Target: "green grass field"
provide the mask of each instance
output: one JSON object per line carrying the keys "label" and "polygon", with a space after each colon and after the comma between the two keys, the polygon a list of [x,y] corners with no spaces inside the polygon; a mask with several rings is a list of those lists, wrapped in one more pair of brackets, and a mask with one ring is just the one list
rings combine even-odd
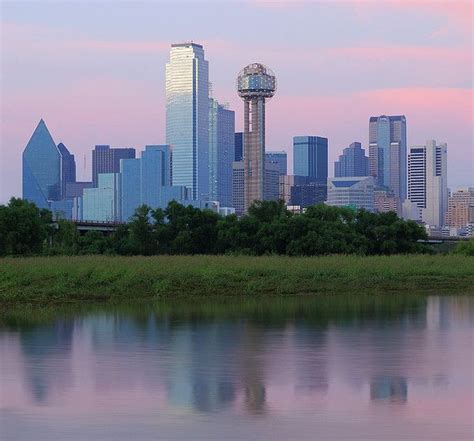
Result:
{"label": "green grass field", "polygon": [[259,257],[237,256],[173,256],[131,257],[92,256],[70,257],[6,258],[0,260],[0,301],[3,306],[26,303],[42,305],[86,301],[106,302],[144,300],[163,298],[178,298],[187,299],[200,296],[236,297],[310,295],[325,293],[365,293],[474,294],[474,258],[454,255],[443,256],[413,255],[380,257],[334,256],[295,258],[272,256]]}

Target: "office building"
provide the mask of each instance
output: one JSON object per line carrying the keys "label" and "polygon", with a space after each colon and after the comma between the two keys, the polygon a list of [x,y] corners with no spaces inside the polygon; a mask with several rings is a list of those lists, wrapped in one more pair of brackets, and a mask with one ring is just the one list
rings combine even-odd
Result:
{"label": "office building", "polygon": [[258,63],[254,63],[247,66],[239,73],[237,81],[238,94],[244,101],[244,199],[245,212],[249,207],[255,200],[264,200],[265,160],[265,109],[266,101],[272,97],[276,91],[276,77],[270,69],[262,64]]}
{"label": "office building", "polygon": [[188,187],[192,200],[207,199],[209,194],[209,86],[208,63],[204,57],[204,51],[202,45],[191,43],[171,44],[170,58],[166,66],[166,142],[172,150],[172,173],[173,185]]}
{"label": "office building", "polygon": [[83,192],[82,205],[82,218],[86,221],[109,222],[117,222],[121,221],[121,173],[107,173],[98,175],[98,183],[97,187],[91,188],[85,188]]}
{"label": "office building", "polygon": [[448,207],[447,170],[447,144],[443,144],[437,145],[435,140],[428,140],[425,145],[415,146],[411,147],[408,156],[408,199],[422,209],[422,221],[431,226],[439,227],[444,225],[444,217]]}
{"label": "office building", "polygon": [[284,151],[269,151],[265,153],[265,160],[266,164],[277,164],[279,172],[279,175],[284,176],[282,175],[287,175],[287,153]]}
{"label": "office building", "polygon": [[133,215],[137,207],[143,205],[147,205],[153,209],[160,208],[165,208],[171,200],[175,200],[179,202],[184,202],[187,198],[186,186],[171,186],[170,171],[171,165],[169,145],[148,145],[141,154],[141,158],[133,159],[126,159],[122,160],[120,165],[121,183],[121,217],[122,221],[128,221]]}
{"label": "office building", "polygon": [[355,209],[364,209],[370,211],[374,211],[374,181],[373,177],[370,176],[366,177],[350,177],[328,178],[328,193],[327,204],[332,206],[345,207],[351,207]]}
{"label": "office building", "polygon": [[369,124],[369,174],[374,177],[376,187],[384,187],[393,191],[394,195],[402,200],[406,199],[407,195],[407,164],[406,157],[407,153],[406,130],[406,119],[404,115],[394,116],[384,116],[370,117]]}
{"label": "office building", "polygon": [[71,154],[67,148],[63,143],[59,143],[58,148],[61,158],[61,198],[66,198],[66,187],[68,183],[72,183],[76,182],[76,165],[74,155]]}
{"label": "office building", "polygon": [[234,137],[235,143],[235,148],[234,161],[243,161],[243,148],[244,144],[243,137],[243,132],[236,132]]}
{"label": "office building", "polygon": [[232,164],[234,160],[235,152],[235,112],[218,103],[215,99],[210,98],[209,103],[209,200],[218,201],[221,207],[232,207]]}
{"label": "office building", "polygon": [[61,200],[61,154],[42,118],[41,119],[24,150],[22,158],[22,197],[34,203],[40,208],[49,208],[49,201],[57,200]]}
{"label": "office building", "polygon": [[66,185],[66,189],[64,197],[67,198],[83,197],[83,190],[86,188],[92,188],[93,186],[92,182],[89,182],[77,181],[75,182],[67,182]]}
{"label": "office building", "polygon": [[464,187],[466,188],[461,188],[451,194],[448,199],[448,206],[446,215],[445,224],[450,227],[459,228],[465,227],[469,224],[474,222],[474,187]]}
{"label": "office building", "polygon": [[316,182],[326,184],[328,176],[328,139],[323,137],[315,136],[297,136],[293,138],[293,171],[294,175],[307,177],[312,182]]}
{"label": "office building", "polygon": [[235,208],[235,213],[239,216],[243,215],[245,211],[244,192],[244,177],[245,173],[243,161],[234,161],[232,167],[232,207]]}
{"label": "office building", "polygon": [[280,176],[280,186],[279,199],[283,200],[287,206],[297,206],[301,208],[306,208],[310,206],[325,202],[327,198],[327,184],[313,181],[309,177],[290,175],[288,176]]}
{"label": "office building", "polygon": [[119,173],[120,169],[120,159],[128,159],[135,158],[135,148],[112,148],[108,145],[96,145],[92,153],[92,180],[94,188],[98,186],[98,175],[102,173]]}
{"label": "office building", "polygon": [[375,211],[381,213],[394,212],[401,217],[402,211],[402,207],[401,200],[394,195],[393,191],[378,187],[376,187],[374,191],[374,207]]}
{"label": "office building", "polygon": [[281,168],[279,164],[275,162],[266,162],[265,168],[264,191],[264,200],[273,201],[279,201],[279,180],[281,173]]}
{"label": "office building", "polygon": [[343,150],[343,154],[339,156],[339,160],[334,163],[334,177],[353,177],[368,176],[368,158],[365,154],[365,150],[362,147],[360,142],[355,142]]}

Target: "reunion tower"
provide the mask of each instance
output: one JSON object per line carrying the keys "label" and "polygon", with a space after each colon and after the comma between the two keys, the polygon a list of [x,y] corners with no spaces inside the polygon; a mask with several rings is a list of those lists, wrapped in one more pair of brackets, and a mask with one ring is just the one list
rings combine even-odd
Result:
{"label": "reunion tower", "polygon": [[273,96],[276,90],[276,78],[273,72],[269,68],[262,64],[258,63],[254,63],[245,67],[239,74],[237,80],[237,90],[239,95],[244,101],[244,202],[245,212],[247,212],[250,205],[255,201],[264,199],[265,153],[265,102]]}

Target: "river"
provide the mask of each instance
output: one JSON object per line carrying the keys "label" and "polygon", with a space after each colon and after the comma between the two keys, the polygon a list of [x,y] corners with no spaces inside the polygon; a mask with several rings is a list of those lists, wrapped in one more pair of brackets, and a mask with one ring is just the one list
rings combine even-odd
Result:
{"label": "river", "polygon": [[3,312],[0,318],[0,440],[360,440],[467,440],[473,438],[473,372],[474,298],[458,296],[360,296],[329,296],[220,302],[200,301],[189,303],[158,302],[151,304],[108,306],[88,306]]}

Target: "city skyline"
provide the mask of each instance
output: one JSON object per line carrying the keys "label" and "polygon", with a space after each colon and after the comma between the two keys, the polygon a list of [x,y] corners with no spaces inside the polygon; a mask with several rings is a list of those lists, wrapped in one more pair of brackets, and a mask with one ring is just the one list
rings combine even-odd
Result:
{"label": "city skyline", "polygon": [[[97,144],[123,145],[134,147],[165,143],[164,67],[168,57],[170,44],[188,39],[189,34],[205,48],[215,95],[236,112],[236,130],[242,130],[241,102],[235,92],[235,76],[243,64],[260,60],[271,65],[279,79],[279,91],[267,120],[267,150],[285,150],[292,164],[292,136],[316,133],[329,139],[329,162],[333,163],[348,144],[359,140],[368,151],[368,118],[373,115],[406,115],[409,127],[407,147],[421,144],[427,139],[436,139],[449,144],[448,185],[452,188],[472,184],[472,108],[470,18],[472,7],[468,2],[459,2],[448,9],[433,3],[406,5],[326,4],[302,4],[290,9],[284,4],[250,3],[222,6],[206,4],[189,4],[190,12],[200,11],[202,23],[192,23],[183,18],[177,18],[179,26],[172,29],[164,21],[173,14],[173,6],[168,4],[144,4],[143,8],[130,8],[129,4],[115,5],[106,34],[95,17],[87,23],[87,33],[82,28],[97,4],[77,5],[64,3],[36,5],[26,8],[10,3],[3,4],[2,50],[4,54],[2,108],[3,117],[0,195],[0,204],[21,193],[21,153],[38,121],[44,118],[58,143],[63,142],[76,157],[78,180],[88,180],[91,172],[90,150]],[[217,23],[214,29],[209,29],[209,19],[219,12],[226,18],[233,14],[253,20],[264,15],[268,20],[268,33],[257,45],[250,43],[254,33]],[[346,30],[339,36],[326,24],[306,34],[299,29],[288,41],[272,26],[286,20],[287,25],[301,23],[315,17],[326,17],[329,23],[339,20]],[[391,14],[398,17],[399,33],[386,38],[378,27],[369,25]],[[120,27],[130,15],[144,20],[142,29]],[[163,25],[158,36],[146,12]],[[416,21],[418,27],[407,38],[403,31]],[[420,62],[416,70],[407,71],[407,66],[416,60]],[[440,55],[445,62],[446,67],[439,65]],[[294,66],[298,55],[301,66]],[[84,154],[87,162],[84,172]]]}

